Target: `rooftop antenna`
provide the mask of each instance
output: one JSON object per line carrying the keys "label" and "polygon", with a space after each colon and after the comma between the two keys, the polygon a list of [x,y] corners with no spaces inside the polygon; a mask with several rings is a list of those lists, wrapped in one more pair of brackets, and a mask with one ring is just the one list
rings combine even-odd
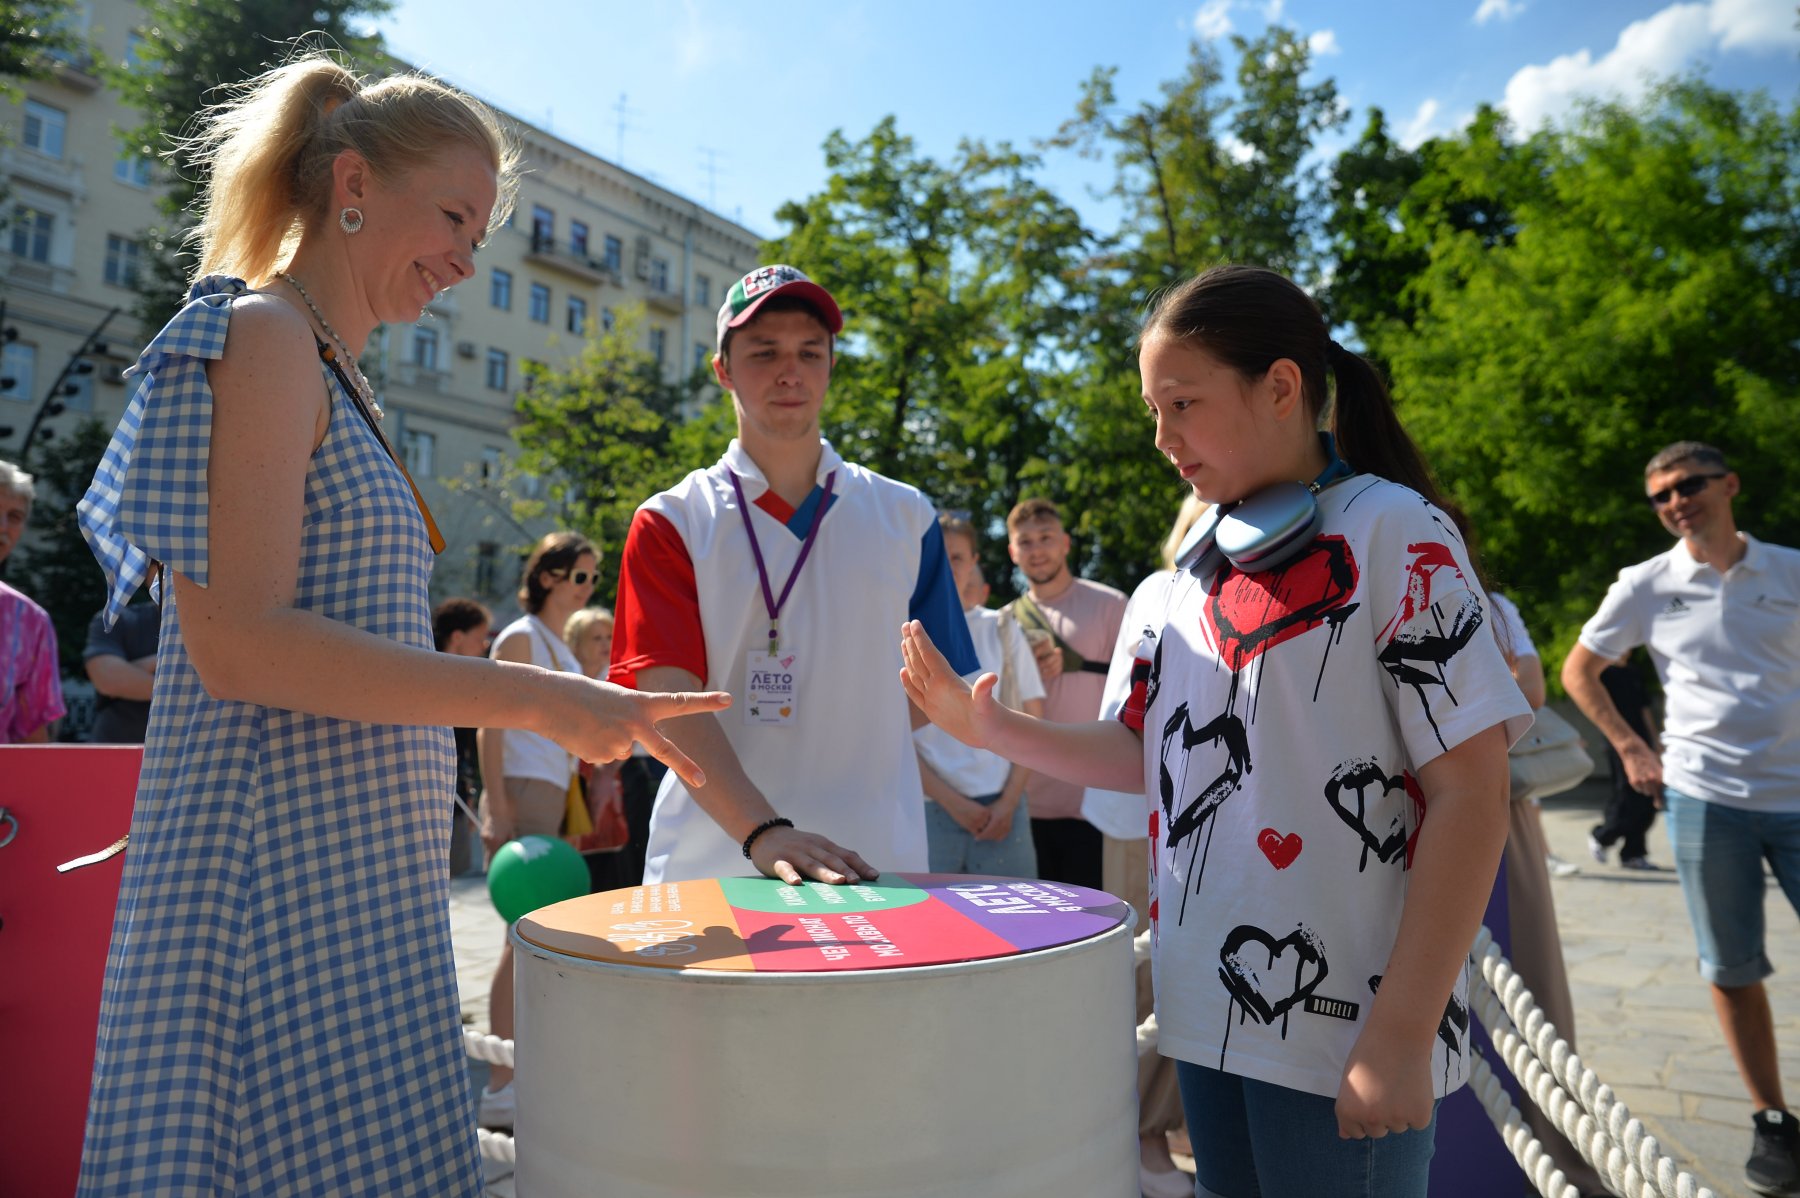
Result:
{"label": "rooftop antenna", "polygon": [[616,160],[619,165],[624,166],[624,154],[623,150],[625,134],[630,126],[629,117],[638,114],[638,110],[629,107],[627,94],[622,92],[617,103],[612,108],[617,117],[617,149]]}
{"label": "rooftop antenna", "polygon": [[702,146],[698,151],[705,157],[701,168],[706,172],[708,183],[708,208],[716,208],[716,186],[719,170],[718,159],[722,151],[715,148]]}

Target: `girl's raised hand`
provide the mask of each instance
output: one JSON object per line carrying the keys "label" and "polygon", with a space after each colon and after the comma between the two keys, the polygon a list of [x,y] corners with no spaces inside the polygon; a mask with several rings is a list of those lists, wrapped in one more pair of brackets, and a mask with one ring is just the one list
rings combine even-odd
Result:
{"label": "girl's raised hand", "polygon": [[901,648],[904,662],[900,677],[909,699],[937,726],[964,743],[977,748],[988,748],[1002,709],[993,694],[999,678],[994,673],[984,673],[971,688],[954,671],[917,620],[902,625]]}

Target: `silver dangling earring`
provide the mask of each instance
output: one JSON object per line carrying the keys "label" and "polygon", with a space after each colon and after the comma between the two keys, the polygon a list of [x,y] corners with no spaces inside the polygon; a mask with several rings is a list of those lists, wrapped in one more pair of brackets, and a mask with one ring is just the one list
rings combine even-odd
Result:
{"label": "silver dangling earring", "polygon": [[351,207],[341,209],[338,221],[340,227],[346,234],[354,235],[363,227],[364,219],[363,213],[359,208]]}

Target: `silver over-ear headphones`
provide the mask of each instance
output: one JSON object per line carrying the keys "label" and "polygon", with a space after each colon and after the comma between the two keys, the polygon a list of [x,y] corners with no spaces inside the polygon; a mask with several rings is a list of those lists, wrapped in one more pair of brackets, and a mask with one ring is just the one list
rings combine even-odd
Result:
{"label": "silver over-ear headphones", "polygon": [[1356,473],[1351,466],[1338,456],[1332,435],[1321,431],[1319,436],[1328,459],[1326,469],[1310,483],[1284,482],[1271,485],[1236,503],[1210,507],[1195,523],[1176,554],[1176,568],[1204,576],[1226,561],[1247,574],[1269,570],[1288,562],[1312,542],[1324,521],[1315,497],[1319,491]]}

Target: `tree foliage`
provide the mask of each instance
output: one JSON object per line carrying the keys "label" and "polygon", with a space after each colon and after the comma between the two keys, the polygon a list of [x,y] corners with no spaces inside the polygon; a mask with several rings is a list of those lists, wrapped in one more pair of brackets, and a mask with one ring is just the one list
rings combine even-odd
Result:
{"label": "tree foliage", "polygon": [[59,59],[81,57],[85,51],[84,41],[73,29],[74,0],[0,0],[0,98],[10,103],[20,103],[23,93],[14,80],[25,78],[46,78],[53,72]]}
{"label": "tree foliage", "polygon": [[664,382],[655,358],[643,346],[644,309],[635,303],[617,309],[611,329],[590,331],[576,356],[562,369],[532,368],[528,388],[516,398],[518,470],[544,479],[545,499],[518,503],[521,519],[549,515],[562,526],[588,536],[602,550],[595,595],[610,596],[616,592],[619,556],[634,510],[645,499],[681,479],[689,470],[717,459],[730,436],[716,436],[716,421],[682,419],[683,408],[692,408],[696,390]]}
{"label": "tree foliage", "polygon": [[[1800,497],[1780,484],[1800,445],[1793,418],[1800,383],[1800,109],[1686,80],[1665,85],[1640,105],[1591,104],[1567,126],[1517,140],[1497,115],[1487,112],[1465,133],[1420,147],[1416,177],[1391,208],[1396,233],[1387,248],[1422,257],[1389,312],[1369,290],[1352,305],[1370,347],[1390,366],[1403,417],[1446,484],[1468,508],[1495,577],[1510,586],[1553,654],[1564,650],[1618,568],[1667,547],[1668,540],[1642,500],[1643,463],[1665,443],[1692,438],[1720,445],[1746,479],[1737,514],[1743,527],[1776,542],[1800,540]],[[1393,252],[1363,260],[1347,246],[1345,279],[1375,278],[1401,260]]]}
{"label": "tree foliage", "polygon": [[57,637],[62,672],[80,677],[88,622],[105,602],[105,579],[78,527],[75,506],[91,482],[111,437],[111,430],[96,419],[87,418],[68,433],[38,447],[32,465],[36,494],[29,521],[31,535],[6,562],[14,585],[40,603],[49,612]]}
{"label": "tree foliage", "polygon": [[149,160],[160,161],[158,205],[164,221],[141,235],[138,317],[149,328],[159,328],[181,307],[195,262],[186,239],[192,227],[192,204],[206,183],[206,170],[182,139],[194,131],[194,119],[205,106],[224,98],[223,89],[251,78],[288,57],[303,34],[307,44],[339,48],[351,64],[371,71],[385,65],[380,36],[358,32],[356,23],[388,12],[392,0],[147,0],[142,6],[140,43],[133,64],[105,67],[105,80],[140,117],[138,126],[121,132],[126,146]]}

